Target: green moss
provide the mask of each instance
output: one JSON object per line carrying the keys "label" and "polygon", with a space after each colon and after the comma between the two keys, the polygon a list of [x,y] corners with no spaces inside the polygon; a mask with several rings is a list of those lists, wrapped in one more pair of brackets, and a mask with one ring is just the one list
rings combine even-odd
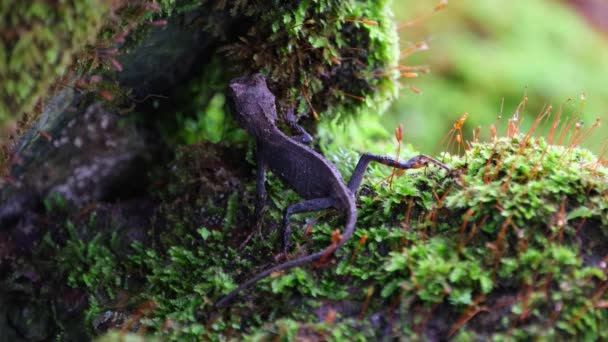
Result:
{"label": "green moss", "polygon": [[[422,334],[445,336],[451,334],[458,339],[492,339],[569,338],[583,335],[591,339],[605,337],[607,314],[602,306],[607,297],[605,257],[608,238],[608,171],[588,150],[550,145],[544,139],[517,134],[488,142],[472,144],[464,156],[444,155],[445,160],[454,170],[454,178],[435,168],[410,171],[394,179],[392,188],[388,186],[389,167],[371,166],[358,198],[358,224],[353,238],[325,265],[309,265],[273,275],[259,282],[229,308],[217,311],[212,304],[248,277],[274,263],[280,245],[277,231],[281,221],[281,210],[296,197],[272,176],[268,181],[269,203],[262,237],[256,235],[242,247],[250,232],[255,182],[243,161],[244,150],[238,151],[238,157],[228,157],[235,152],[210,143],[180,147],[175,160],[159,178],[166,178],[169,184],[153,191],[160,202],[149,229],[152,238],[149,244],[137,243],[119,254],[114,233],[100,227],[98,234],[95,217],[64,227],[68,242],[52,245],[63,266],[58,269],[68,284],[80,288],[88,297],[87,321],[89,326],[110,312],[128,316],[150,335],[167,340],[263,339],[277,337],[289,340],[310,335],[329,340],[352,339],[412,338]],[[342,215],[316,213],[294,217],[292,258],[328,247],[333,230],[344,228]],[[323,146],[328,156],[348,178],[358,156],[328,143]],[[368,124],[352,129],[373,137],[376,128],[371,117],[364,117]],[[62,200],[54,199],[46,204],[48,211],[68,213]],[[348,136],[349,132],[330,125],[321,128]],[[147,303],[153,303],[143,316],[138,312]],[[410,148],[403,148],[404,157],[416,154]],[[310,233],[301,229],[311,224]]]}
{"label": "green moss", "polygon": [[209,53],[217,56],[199,69],[200,73],[185,86],[174,91],[170,98],[178,99],[176,108],[170,108],[171,112],[177,112],[175,123],[164,123],[168,130],[170,140],[190,144],[202,141],[242,142],[242,134],[235,131],[233,122],[223,106],[225,89],[230,78],[260,71],[268,76],[268,82],[277,99],[280,113],[293,106],[300,117],[344,118],[372,113],[376,115],[384,111],[398,92],[397,72],[391,68],[398,63],[398,39],[387,1],[364,2],[351,0],[336,1],[270,1],[262,3],[255,1],[187,1],[181,2],[161,1],[160,6],[165,14],[172,15],[200,7],[205,9],[196,24],[217,40],[218,50]]}
{"label": "green moss", "polygon": [[[606,180],[608,172],[591,153],[583,149],[550,145],[541,138],[529,138],[521,134],[511,138],[502,138],[490,143],[474,144],[464,157],[454,160],[454,165],[466,165],[466,172],[460,180],[464,185],[462,189],[447,196],[445,206],[462,216],[458,241],[463,252],[472,251],[494,272],[493,294],[509,287],[521,298],[511,309],[510,319],[503,323],[504,330],[517,317],[526,317],[528,324],[523,334],[544,335],[543,330],[532,327],[553,326],[556,331],[548,330],[546,334],[588,334],[596,338],[603,336],[607,317],[605,311],[593,308],[593,302],[604,296],[601,289],[606,279],[605,266],[598,260],[608,239],[607,211],[608,187]],[[552,312],[555,317],[548,317],[547,312]],[[592,299],[596,293],[599,297]]]}
{"label": "green moss", "polygon": [[[601,262],[607,239],[607,171],[587,150],[549,145],[542,139],[518,135],[490,142],[473,144],[464,157],[444,156],[460,176],[453,180],[437,170],[411,172],[395,180],[391,190],[382,180],[390,172],[383,167],[372,167],[359,200],[359,222],[354,238],[337,254],[335,266],[297,268],[263,280],[231,307],[218,313],[211,304],[255,271],[266,267],[276,252],[277,240],[275,234],[253,240],[243,249],[237,249],[232,227],[248,223],[231,220],[242,216],[242,209],[251,211],[251,201],[235,210],[234,201],[228,200],[220,209],[232,225],[218,225],[217,229],[201,228],[194,234],[178,229],[180,243],[165,250],[139,246],[131,259],[147,278],[145,288],[138,296],[140,300],[151,299],[159,305],[155,312],[140,322],[153,331],[160,329],[169,319],[175,327],[162,335],[171,340],[220,337],[257,340],[276,337],[288,340],[309,336],[333,340],[383,338],[382,329],[372,326],[369,318],[393,320],[390,336],[408,338],[422,333],[455,334],[458,340],[485,338],[504,340],[535,337],[554,338],[572,336],[605,337],[607,313],[596,305],[605,298],[606,272]],[[329,244],[332,230],[342,227],[340,217],[323,215],[307,235],[295,228],[298,254],[321,249]],[[352,166],[354,158],[348,153],[330,155],[346,173]],[[283,207],[284,190],[278,185],[269,187],[271,202]],[[445,318],[444,328],[430,328],[427,323],[437,315]],[[270,206],[268,225],[280,220],[280,210]],[[294,227],[304,225],[302,219],[294,219]],[[328,318],[332,309],[337,318]]]}
{"label": "green moss", "polygon": [[[280,68],[270,68],[270,74],[282,78],[294,76],[285,72],[292,68],[299,73],[299,82],[291,85],[292,93],[300,95],[300,110],[309,107],[302,98],[303,92],[307,92],[313,107],[321,114],[330,117],[340,114],[357,115],[360,111],[383,112],[398,91],[396,80],[398,73],[390,71],[390,67],[395,66],[399,55],[396,32],[392,19],[392,15],[385,1],[369,2],[321,2],[316,5],[303,0],[296,12],[283,17],[284,24],[274,28],[276,37],[280,31],[287,30],[290,42],[280,58],[289,64],[282,63]],[[366,24],[365,20],[373,21],[378,24]],[[363,103],[352,95],[365,99]],[[310,25],[300,25],[304,21]],[[291,61],[295,56],[298,62]],[[307,49],[312,52],[303,54]],[[331,75],[329,80],[326,75]]]}
{"label": "green moss", "polygon": [[[605,122],[608,118],[604,99],[608,97],[608,91],[602,79],[595,75],[608,73],[608,46],[605,42],[605,35],[587,22],[585,16],[567,2],[557,2],[549,0],[519,1],[487,0],[482,3],[475,0],[450,1],[447,9],[414,27],[400,30],[403,45],[407,46],[407,42],[428,41],[431,50],[410,57],[402,62],[411,65],[424,65],[431,68],[430,74],[406,81],[424,92],[421,96],[405,93],[387,113],[383,122],[390,131],[401,122],[405,124],[404,136],[411,138],[422,152],[436,151],[441,137],[464,111],[471,113],[463,131],[470,132],[480,124],[482,138],[489,138],[488,125],[495,123],[503,102],[505,113],[515,108],[525,93],[530,98],[526,111],[521,113],[523,120],[522,127],[530,127],[536,115],[544,110],[544,106],[551,103],[556,107],[570,97],[578,99],[582,92],[587,97],[584,112],[578,114],[588,128],[598,116]],[[399,22],[407,22],[430,11],[433,3],[415,0],[393,1],[394,11]],[[596,135],[586,140],[582,145],[597,152],[602,148],[604,136]],[[566,113],[577,113],[581,107],[577,100],[564,107]],[[504,132],[506,123],[503,119],[498,132]],[[542,66],[532,61],[542,60]]]}
{"label": "green moss", "polygon": [[304,322],[288,319],[283,319],[276,322],[267,323],[263,330],[243,336],[243,340],[248,341],[265,341],[272,340],[289,341],[312,340],[335,341],[366,341],[374,338],[373,330],[370,324],[354,319],[349,319],[341,320],[337,323],[329,322]]}
{"label": "green moss", "polygon": [[[355,115],[364,112],[382,113],[397,93],[399,73],[391,69],[398,61],[398,39],[387,1],[362,2],[353,0],[333,1],[270,2],[246,1],[166,1],[158,2],[161,16],[175,16],[202,8],[201,19],[187,25],[205,29],[218,49],[207,51],[211,55],[229,56],[202,66],[187,88],[173,94],[171,98],[180,98],[175,123],[163,123],[164,126],[176,126],[177,142],[218,141],[225,139],[216,128],[227,122],[223,107],[223,93],[233,70],[239,75],[261,71],[269,76],[269,82],[279,101],[280,108],[295,107],[301,116],[320,115],[329,117]],[[36,116],[33,106],[48,95],[51,87],[71,68],[84,77],[84,87],[118,108],[130,108],[129,89],[123,89],[116,81],[116,62],[124,51],[136,49],[149,30],[149,25],[139,25],[157,15],[146,1],[112,6],[91,1],[53,5],[42,2],[17,6],[6,1],[2,4],[7,25],[0,41],[0,81],[5,84],[6,92],[0,104],[0,124],[26,114],[27,120],[20,125],[20,130],[27,129]],[[90,86],[85,80],[94,73],[104,75],[101,83]],[[116,40],[127,32],[130,38],[124,43]]]}
{"label": "green moss", "polygon": [[108,10],[107,2],[95,0],[61,2],[56,4],[46,1],[17,2],[8,0],[2,0],[0,4],[1,17],[0,23],[0,82],[3,86],[4,92],[0,100],[0,125],[25,113],[31,111],[36,103],[43,98],[54,80],[64,73],[73,61],[74,54],[78,52],[87,44],[93,43]]}
{"label": "green moss", "polygon": [[248,140],[246,134],[234,121],[226,103],[225,92],[228,80],[228,68],[219,57],[214,57],[204,68],[204,72],[176,91],[177,108],[173,108],[175,117],[174,121],[168,122],[162,127],[167,139],[179,144],[193,144],[207,142],[216,144],[221,143],[231,145],[236,145]]}
{"label": "green moss", "polygon": [[[205,24],[208,31],[222,37],[229,36],[227,44],[222,48],[244,72],[262,71],[269,76],[271,86],[283,107],[296,105],[299,113],[333,117],[339,113],[346,115],[356,114],[360,111],[382,112],[397,93],[396,77],[400,74],[389,69],[397,64],[398,54],[398,40],[389,6],[386,1],[304,1],[278,1],[260,2],[236,1],[229,4],[223,1],[211,1],[205,4],[216,11]],[[241,32],[231,38],[222,28],[218,13],[227,13],[238,20]],[[307,103],[306,97],[311,101],[312,109]]]}
{"label": "green moss", "polygon": [[[486,224],[486,230],[498,230],[504,217],[510,217],[516,227],[529,226],[531,222],[542,225],[551,220],[562,204],[566,206],[568,216],[570,210],[578,208],[588,208],[592,213],[578,214],[573,216],[601,217],[601,208],[595,208],[592,202],[597,200],[597,196],[601,197],[606,188],[605,183],[605,171],[600,165],[598,160],[588,150],[549,145],[541,138],[529,138],[522,135],[512,138],[502,138],[491,144],[475,144],[465,157],[457,159],[459,164],[468,166],[468,170],[463,179],[468,187],[456,196],[449,196],[446,204],[454,208],[479,208],[479,212],[475,212],[475,218],[490,215],[495,218]],[[493,205],[498,205],[499,210],[488,210]]]}

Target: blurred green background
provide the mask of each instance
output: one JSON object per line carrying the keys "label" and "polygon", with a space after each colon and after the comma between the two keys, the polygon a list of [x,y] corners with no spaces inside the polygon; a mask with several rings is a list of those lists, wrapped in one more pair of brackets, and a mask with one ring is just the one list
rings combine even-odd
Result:
{"label": "blurred green background", "polygon": [[[430,47],[429,51],[417,53],[401,61],[401,65],[427,65],[432,71],[415,79],[404,79],[404,84],[414,86],[423,92],[418,95],[404,88],[400,97],[383,117],[383,124],[390,132],[401,122],[404,126],[404,142],[409,143],[422,152],[433,153],[437,151],[439,143],[464,111],[470,114],[464,128],[464,137],[470,140],[474,128],[481,124],[481,139],[490,137],[489,125],[495,123],[504,98],[504,112],[498,134],[503,134],[508,120],[526,93],[529,98],[521,128],[527,128],[545,105],[551,104],[556,109],[569,98],[574,99],[563,108],[567,117],[577,114],[581,106],[581,93],[586,97],[582,120],[586,128],[590,128],[598,116],[606,126],[608,118],[608,35],[588,20],[580,9],[594,0],[573,0],[569,2],[552,0],[451,0],[447,8],[415,26],[400,30],[402,51],[418,41],[426,41]],[[393,3],[397,22],[404,23],[430,13],[439,1],[398,0]],[[601,127],[583,145],[598,153],[607,131]],[[597,8],[586,13],[602,17]]]}

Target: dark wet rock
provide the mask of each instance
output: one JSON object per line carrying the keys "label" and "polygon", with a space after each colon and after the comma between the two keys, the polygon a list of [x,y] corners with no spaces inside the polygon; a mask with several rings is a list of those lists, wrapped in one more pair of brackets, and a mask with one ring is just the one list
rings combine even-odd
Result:
{"label": "dark wet rock", "polygon": [[154,215],[156,206],[154,202],[148,198],[142,197],[140,198],[130,199],[114,203],[98,203],[79,213],[77,223],[81,222],[85,223],[90,219],[90,215],[94,212],[96,225],[89,227],[85,224],[77,225],[82,228],[77,232],[79,238],[84,241],[88,241],[95,238],[98,234],[116,234],[118,243],[114,252],[120,255],[126,255],[130,250],[132,243],[136,241],[144,243],[148,243],[149,237],[147,233],[151,226],[151,219]]}
{"label": "dark wet rock", "polygon": [[22,161],[12,169],[11,177],[16,180],[15,184],[4,189],[1,196],[6,200],[0,202],[0,215],[1,231],[9,231],[0,241],[10,240],[10,246],[22,255],[33,252],[45,234],[53,231],[53,227],[63,225],[68,216],[88,206],[106,202],[116,204],[143,195],[147,186],[146,171],[163,145],[150,141],[151,132],[139,126],[132,120],[117,113],[105,109],[103,103],[95,102],[81,111],[63,113],[63,120],[53,120],[55,124],[45,130],[53,140],[38,139],[22,144],[18,152]]}
{"label": "dark wet rock", "polygon": [[394,322],[398,322],[398,317],[393,313],[381,312],[377,312],[371,315],[370,315],[368,319],[370,323],[373,330],[377,332],[377,336],[379,336],[383,339],[387,339],[391,337],[394,326]]}
{"label": "dark wet rock", "polygon": [[[133,172],[143,171],[141,165],[146,149],[144,133],[140,131],[132,124],[127,123],[119,114],[105,110],[101,103],[93,103],[82,112],[66,113],[63,120],[45,132],[52,137],[52,141],[42,140],[23,145],[22,150],[18,151],[23,161],[20,165],[12,170],[11,177],[19,183],[6,191],[10,194],[5,205],[0,209],[0,213],[14,207],[13,212],[24,211],[24,202],[31,204],[33,196],[27,194],[32,193],[42,194],[45,198],[55,193],[75,207],[80,207],[94,201],[104,200],[112,195],[111,191],[117,183],[130,184],[131,189],[121,189],[126,192],[131,191],[142,184],[132,181]],[[24,194],[21,188],[34,189]]]}
{"label": "dark wet rock", "polygon": [[5,342],[21,342],[27,340],[19,334],[18,330],[9,323],[9,318],[8,312],[10,308],[7,303],[7,297],[4,293],[0,292],[0,341]]}
{"label": "dark wet rock", "polygon": [[32,208],[36,207],[36,205],[40,200],[39,195],[33,192],[23,191],[17,193],[7,200],[6,200],[4,205],[0,207],[0,227],[7,227],[13,225],[22,218],[24,213]]}
{"label": "dark wet rock", "polygon": [[192,76],[192,71],[202,64],[209,57],[205,52],[210,51],[214,41],[209,35],[192,24],[200,15],[198,10],[179,16],[170,18],[166,26],[162,27],[152,27],[146,38],[138,44],[136,48],[125,47],[118,59],[123,66],[124,70],[116,75],[121,85],[133,89],[133,95],[140,100],[152,94],[158,94],[170,90]]}
{"label": "dark wet rock", "polygon": [[[119,188],[118,183],[127,187],[119,191],[127,193],[137,191],[137,187],[143,186],[133,181],[138,179],[134,173],[144,171],[135,165],[140,161],[146,148],[143,137],[132,125],[123,126],[118,123],[121,119],[119,115],[104,110],[101,104],[97,103],[89,107],[84,114],[69,121],[66,127],[61,130],[58,137],[52,142],[56,152],[55,158],[43,165],[42,178],[47,179],[58,178],[58,182],[53,182],[48,189],[48,194],[57,194],[75,206],[80,207],[93,201],[104,200],[112,196],[112,191]],[[67,161],[68,166],[55,164]],[[64,156],[70,156],[68,161]]]}
{"label": "dark wet rock", "polygon": [[9,325],[13,327],[19,335],[28,341],[43,341],[49,338],[53,332],[53,325],[51,313],[48,309],[49,307],[49,303],[40,302],[42,303],[29,302],[29,303],[16,304],[11,306],[7,313]]}
{"label": "dark wet rock", "polygon": [[[119,109],[105,103],[92,101],[87,91],[76,91],[76,87],[68,86],[59,90],[46,102],[38,119],[28,131],[18,138],[13,149],[14,160],[7,178],[10,182],[0,182],[0,228],[5,228],[16,221],[27,212],[38,199],[28,194],[34,193],[44,198],[53,193],[59,194],[73,206],[81,207],[95,201],[114,201],[130,197],[142,189],[149,160],[158,156],[162,140],[151,122],[139,123],[136,114],[121,114]],[[210,57],[205,53],[214,42],[202,30],[189,27],[199,14],[195,11],[169,18],[167,26],[149,28],[144,37],[137,41],[131,41],[119,49],[120,55],[116,57],[122,65],[123,71],[103,76],[108,81],[114,77],[136,106],[148,111],[149,100],[162,95],[193,76]],[[73,84],[80,79],[86,79],[91,75],[79,75],[63,83]]]}

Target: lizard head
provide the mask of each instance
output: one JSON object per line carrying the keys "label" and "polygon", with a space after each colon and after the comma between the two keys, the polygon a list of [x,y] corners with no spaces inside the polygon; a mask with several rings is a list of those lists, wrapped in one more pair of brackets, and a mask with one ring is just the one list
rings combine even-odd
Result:
{"label": "lizard head", "polygon": [[264,131],[274,128],[277,119],[275,98],[268,88],[266,82],[265,77],[261,74],[256,74],[252,76],[241,77],[234,79],[229,82],[229,92],[230,102],[234,116],[241,127],[242,127],[255,137],[262,136]]}

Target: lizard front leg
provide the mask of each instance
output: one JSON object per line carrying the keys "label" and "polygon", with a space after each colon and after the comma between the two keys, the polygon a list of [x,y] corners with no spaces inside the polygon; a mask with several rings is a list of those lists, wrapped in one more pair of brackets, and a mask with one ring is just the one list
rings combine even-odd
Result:
{"label": "lizard front leg", "polygon": [[264,160],[260,157],[258,152],[256,159],[256,191],[254,215],[253,227],[250,232],[246,239],[242,242],[240,246],[241,248],[245,246],[257,231],[258,235],[262,235],[262,228],[266,205],[267,193],[265,185],[267,165],[265,164]]}
{"label": "lizard front leg", "polygon": [[297,134],[290,137],[293,140],[303,144],[308,145],[312,143],[313,139],[311,135],[301,126],[297,122],[293,113],[293,109],[291,108],[286,111],[285,120],[288,126],[296,132]]}
{"label": "lizard front leg", "polygon": [[374,161],[382,164],[400,169],[410,169],[424,167],[430,164],[433,164],[444,169],[448,172],[451,170],[444,164],[432,158],[422,154],[414,157],[404,162],[393,159],[389,157],[376,155],[368,153],[364,153],[361,157],[352,174],[347,186],[354,195],[357,191],[362,181],[365,172],[370,162]]}

